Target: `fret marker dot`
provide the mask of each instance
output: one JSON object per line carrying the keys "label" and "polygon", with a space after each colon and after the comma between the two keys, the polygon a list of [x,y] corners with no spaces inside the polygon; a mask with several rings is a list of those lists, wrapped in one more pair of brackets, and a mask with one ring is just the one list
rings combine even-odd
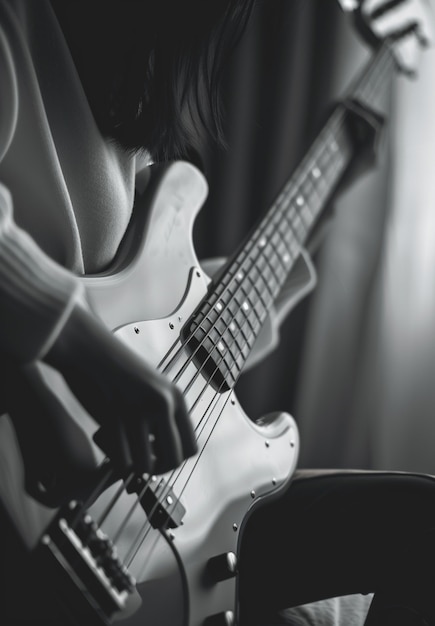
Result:
{"label": "fret marker dot", "polygon": [[290,260],[290,255],[287,253],[283,255],[283,259],[284,263],[288,263]]}
{"label": "fret marker dot", "polygon": [[300,207],[304,205],[304,199],[300,194],[296,199],[296,204]]}
{"label": "fret marker dot", "polygon": [[229,329],[233,332],[235,332],[236,328],[236,326],[234,322],[231,322],[229,326]]}
{"label": "fret marker dot", "polygon": [[321,176],[321,172],[319,168],[318,167],[314,167],[312,171],[313,177],[315,178],[319,178]]}
{"label": "fret marker dot", "polygon": [[248,311],[249,309],[249,304],[245,301],[242,305],[242,307],[244,311]]}
{"label": "fret marker dot", "polygon": [[243,279],[243,272],[241,271],[239,271],[236,276],[236,279],[240,281]]}
{"label": "fret marker dot", "polygon": [[216,305],[216,310],[218,311],[222,311],[223,307],[222,303],[220,302],[219,301]]}
{"label": "fret marker dot", "polygon": [[225,349],[225,348],[224,344],[220,341],[221,342],[218,342],[217,346],[218,350],[222,353],[224,353]]}
{"label": "fret marker dot", "polygon": [[267,238],[263,237],[259,240],[258,245],[260,248],[264,248],[266,245],[266,239]]}

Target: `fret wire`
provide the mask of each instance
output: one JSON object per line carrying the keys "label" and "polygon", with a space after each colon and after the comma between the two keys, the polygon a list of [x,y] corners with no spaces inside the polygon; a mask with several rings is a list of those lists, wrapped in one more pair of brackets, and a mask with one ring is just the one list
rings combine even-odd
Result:
{"label": "fret wire", "polygon": [[[281,236],[288,246],[291,242],[295,240],[299,242],[298,238],[295,231],[293,222],[289,210],[282,213],[282,218],[286,221],[288,228],[284,234],[283,234],[279,228],[276,228],[275,231]],[[289,254],[292,254],[292,251],[290,247],[287,247]],[[286,241],[287,237],[290,241],[288,242]]]}
{"label": "fret wire", "polygon": [[[390,45],[389,41],[385,41],[377,55],[369,66],[365,68],[365,75],[360,80],[357,88],[351,89],[348,91],[354,92],[355,97],[366,100],[370,98],[373,92],[373,86],[375,81],[377,82],[385,71],[393,68],[395,62],[393,54],[390,49]],[[367,94],[363,93],[365,89],[369,92]],[[376,70],[372,70],[374,66]],[[378,76],[376,77],[377,72]]]}
{"label": "fret wire", "polygon": [[[218,355],[218,359],[215,360],[215,363],[219,363],[219,368],[222,362],[224,362],[227,369],[234,381],[236,380],[236,376],[232,373],[235,368],[239,374],[243,363],[244,356],[240,350],[236,351],[236,353],[233,352],[230,347],[226,344],[226,349],[225,354],[222,354],[220,350],[217,349]],[[239,365],[240,357],[242,360],[241,365]]]}
{"label": "fret wire", "polygon": [[[269,255],[265,255],[263,251],[262,256],[265,258],[266,262],[270,267],[278,282],[282,279],[281,278],[277,272],[276,267]],[[271,253],[276,257],[278,261],[280,266],[286,271],[286,269],[282,264],[281,260],[273,249],[272,248]]]}
{"label": "fret wire", "polygon": [[[219,340],[216,342],[212,337],[210,340],[213,346],[212,351],[215,349],[220,339],[224,341],[228,350],[229,348],[225,337],[225,333],[229,331],[229,323],[222,335],[219,331],[216,326],[216,321],[211,320],[208,316],[206,317],[210,320],[211,327],[208,331],[200,325],[201,330],[205,333],[206,336],[210,336],[214,329],[219,335]],[[241,324],[237,318],[237,314],[232,313],[232,321],[235,321],[237,327],[242,334],[244,339],[244,345],[247,344],[250,348],[250,336],[245,333],[243,327],[245,323],[246,317],[243,317]],[[233,341],[234,341],[233,333],[229,333]],[[241,349],[238,343],[239,349],[239,353]]]}
{"label": "fret wire", "polygon": [[251,281],[249,293],[248,291],[243,289],[243,291],[245,295],[245,301],[248,300],[250,304],[251,309],[254,309],[257,316],[258,317],[257,311],[255,307],[256,307],[258,300],[254,303],[252,296],[252,292],[258,293],[253,283]]}
{"label": "fret wire", "polygon": [[294,200],[293,203],[296,207],[308,232],[312,222],[313,217],[313,213],[310,207],[310,203],[303,201],[301,205],[297,205],[297,199],[302,196],[298,195]]}
{"label": "fret wire", "polygon": [[[239,371],[237,372],[241,372],[243,366],[243,358],[244,360],[243,354],[242,354],[239,349],[234,355],[231,345],[230,347],[229,345],[228,350],[231,355],[231,356],[233,363],[231,369],[234,367]],[[239,366],[238,359],[242,360],[241,364]],[[233,344],[235,343],[233,340]]]}
{"label": "fret wire", "polygon": [[[298,234],[295,228],[293,220],[289,211],[282,209],[287,209],[287,206],[281,205],[279,211],[276,215],[273,222],[271,222],[273,233],[278,232],[281,237],[285,240],[281,230],[280,226],[284,220],[287,224],[287,228],[284,234],[291,240],[297,240],[299,244]],[[291,254],[291,251],[289,247],[288,250],[289,254]]]}
{"label": "fret wire", "polygon": [[[247,337],[243,329],[246,323],[250,324],[250,320],[245,316],[241,325],[237,322],[236,327],[237,333],[230,332],[229,325],[227,330],[231,340],[231,344],[229,345],[227,339],[224,340],[228,350],[230,352],[232,359],[232,364],[229,368],[227,361],[225,364],[229,373],[235,382],[235,378],[231,372],[231,369],[235,368],[240,373],[243,364],[249,353],[246,347],[247,345]],[[245,340],[242,345],[238,344],[237,337],[240,333],[243,334]],[[235,357],[230,345],[236,345],[238,350],[238,356]],[[263,321],[260,317],[259,322],[261,328],[261,322]],[[241,366],[237,361],[242,359]],[[219,351],[219,359],[223,358]],[[264,310],[264,316],[268,313]],[[247,353],[245,356],[245,350]]]}
{"label": "fret wire", "polygon": [[[292,232],[294,236],[293,239],[295,239],[299,245],[302,243],[303,239],[307,232],[303,223],[301,219],[291,201],[292,200],[287,200],[286,206],[287,212],[286,210],[285,216]],[[294,215],[292,218],[292,213],[290,209],[294,208]],[[280,228],[280,223],[277,223],[278,231]]]}
{"label": "fret wire", "polygon": [[[279,284],[279,278],[277,275],[273,266],[268,259],[264,257],[262,258],[265,258],[266,266],[270,273],[270,279],[268,280],[272,280],[276,283]],[[273,285],[272,284],[272,289],[274,289]],[[266,269],[265,267],[265,271],[266,273]]]}
{"label": "fret wire", "polygon": [[[223,283],[231,284],[232,280],[237,274],[242,266],[247,273],[256,265],[258,260],[257,256],[249,258],[249,252],[253,247],[258,245],[261,237],[267,235],[266,229],[270,229],[270,222],[278,227],[277,232],[279,236],[283,238],[279,224],[276,224],[276,219],[284,217],[297,232],[302,239],[306,236],[308,229],[304,229],[304,219],[300,213],[294,213],[293,218],[290,211],[296,209],[292,205],[295,201],[295,195],[290,200],[286,197],[293,186],[292,181],[289,181],[278,198],[278,202],[273,205],[270,211],[262,221],[250,240],[235,260],[234,271],[225,273]],[[321,175],[323,172],[322,187],[318,186],[312,174],[313,160],[310,168],[304,170],[303,166],[307,164],[302,163],[299,169],[303,172],[302,182],[309,182],[311,187],[310,199],[312,200],[315,193],[316,198],[316,206],[314,207],[312,221],[317,217],[317,213],[319,208],[328,194],[328,186],[325,182],[327,176],[331,177],[330,182],[338,180],[338,175],[342,170],[346,160],[339,150],[332,161],[332,167],[326,167],[319,168]],[[332,135],[332,129],[334,118],[331,116],[331,124],[327,124],[323,132],[319,136],[317,144],[311,152],[317,153],[317,160],[314,160],[314,167],[317,167],[317,161],[320,163],[322,156],[326,156],[328,149],[325,140],[322,146],[323,135],[327,134]],[[271,290],[268,284],[259,273],[259,276],[266,289],[263,293],[267,293],[272,299],[280,285],[281,277],[276,280],[276,273],[273,266],[268,262],[269,267],[275,275],[276,286]],[[254,328],[249,317],[252,311],[258,319],[258,313],[254,306],[249,314],[244,316],[241,326],[243,327],[247,322],[255,332]],[[305,211],[309,211],[313,209],[312,205],[305,199]],[[258,282],[253,283],[250,281],[251,289],[254,289],[258,294]],[[264,302],[264,298],[260,291],[259,295],[263,304],[266,306],[266,314],[269,305]],[[234,341],[234,334],[229,332],[229,325],[226,332],[231,336],[231,341]],[[293,254],[293,250],[287,248],[287,254]],[[279,254],[274,250],[275,254],[282,265]],[[233,313],[233,318],[237,320],[236,330],[240,325]],[[272,245],[270,239],[270,235],[268,235],[268,244]],[[297,194],[300,190],[301,184],[296,189]],[[247,280],[244,275],[242,282]],[[342,145],[342,153],[345,146]],[[302,242],[297,240],[300,246]],[[247,262],[248,268],[244,267]],[[238,284],[235,291],[239,288]],[[347,150],[350,148],[346,146]],[[214,324],[217,322],[210,322]]]}
{"label": "fret wire", "polygon": [[[258,228],[254,236],[251,240],[252,244],[251,246],[245,248],[245,257],[249,256],[247,255],[248,251],[254,247],[255,243],[259,244],[258,243],[265,229],[263,228]],[[276,278],[278,278],[276,287],[279,287],[282,279],[277,276],[273,266],[269,262],[269,266],[272,270]],[[266,285],[268,292],[273,296],[276,289],[271,291],[267,282],[263,280],[263,284]],[[250,321],[249,316],[245,316],[245,320],[246,320],[253,331],[255,330]],[[251,256],[250,263],[251,266],[255,266],[257,263],[257,258],[252,259]],[[280,214],[286,217],[288,216],[288,211],[285,211]],[[276,232],[282,237],[282,234],[279,228]],[[288,209],[289,204],[288,199],[286,203]],[[301,224],[302,222],[300,215],[299,217]],[[265,220],[266,226],[268,221],[269,220]],[[267,306],[267,305],[263,299],[263,303]],[[251,288],[254,286],[251,282]],[[255,313],[257,313],[255,310],[254,308]],[[246,281],[246,274],[245,279]]]}
{"label": "fret wire", "polygon": [[277,230],[275,234],[278,241],[276,245],[277,250],[278,250],[283,262],[283,266],[288,274],[288,266],[293,260],[290,253],[285,240],[281,231]]}
{"label": "fret wire", "polygon": [[245,299],[243,303],[239,303],[241,310],[242,311],[243,311],[244,317],[248,323],[248,324],[253,332],[255,332],[250,320],[249,317],[250,312],[252,309],[249,305],[249,313],[244,309],[243,309],[243,305],[246,303],[247,304],[246,300]]}
{"label": "fret wire", "polygon": [[[242,334],[245,340],[245,342],[250,346],[248,347],[253,347],[249,344],[250,338],[250,336],[246,335],[244,328],[246,317],[243,317],[243,320],[241,324],[239,321],[238,326],[240,327],[240,331]],[[232,312],[233,316],[236,317],[239,311],[236,311],[235,315],[233,311]]]}
{"label": "fret wire", "polygon": [[[318,137],[318,143],[320,144],[320,148],[317,151],[319,155],[326,154],[328,150],[327,151],[327,146],[331,144],[331,140],[327,141],[325,140],[324,135],[328,135],[330,139],[333,134],[333,130],[337,131],[337,128],[333,129],[332,127],[337,127],[338,125],[336,117],[331,117],[331,121],[325,127]],[[282,193],[278,197],[278,204],[282,203],[286,191],[288,192],[291,186],[291,180],[284,188]],[[304,179],[307,180],[312,167],[313,160],[307,170],[305,166],[305,172]],[[333,169],[332,172],[334,174],[338,173],[341,167]],[[287,207],[289,205],[288,200],[286,200]],[[331,172],[330,168],[325,171]],[[307,202],[304,203],[309,206]],[[300,169],[303,170],[302,166]],[[314,159],[314,164],[316,161]]]}
{"label": "fret wire", "polygon": [[246,298],[249,296],[250,290],[250,289],[245,287],[245,286],[247,283],[251,283],[251,279],[250,276],[246,276],[244,282],[243,280],[240,284],[240,288],[243,294],[244,298]]}
{"label": "fret wire", "polygon": [[[278,228],[274,233],[271,239],[272,243],[282,259],[284,259],[289,253],[286,242],[282,233]],[[283,265],[287,271],[287,266],[284,260]]]}
{"label": "fret wire", "polygon": [[266,292],[269,296],[269,298],[273,298],[273,294],[268,283],[265,280],[261,273],[259,271],[259,277],[258,275],[259,281],[260,279],[263,284],[263,288],[261,292],[263,301],[265,305],[267,311],[269,305],[268,304],[268,303],[264,300]]}
{"label": "fret wire", "polygon": [[284,281],[287,274],[287,269],[279,255],[277,254],[276,250],[272,250],[272,255],[277,259],[276,263],[273,263],[273,259],[269,260],[268,261],[274,273],[277,278],[279,283],[283,284]]}
{"label": "fret wire", "polygon": [[239,324],[238,326],[238,331],[234,337],[234,341],[236,342],[240,354],[243,354],[243,351],[246,346],[246,343],[243,339],[241,344],[240,342],[236,339],[242,335],[245,336],[243,331]]}
{"label": "fret wire", "polygon": [[232,346],[235,346],[237,353],[237,355],[235,358],[237,362],[237,356],[243,354],[242,353],[242,349],[243,345],[246,345],[243,339],[241,344],[236,338],[242,334],[242,332],[239,324],[237,323],[236,333],[230,332],[228,333],[231,339],[231,345],[229,349],[231,350],[232,354],[233,354]]}
{"label": "fret wire", "polygon": [[[261,273],[258,269],[259,268],[255,267],[255,271],[259,274],[258,275],[257,279],[255,279],[254,286],[258,283],[259,280],[261,280],[263,284],[263,288],[261,292],[263,295],[266,291],[271,297],[272,293],[268,284],[264,279]],[[258,288],[257,291],[261,291]],[[264,301],[264,296],[263,299]]]}
{"label": "fret wire", "polygon": [[267,312],[267,304],[264,299],[263,297],[263,293],[259,290],[256,283],[253,283],[253,288],[256,292],[258,296],[259,300],[262,304],[264,310]]}

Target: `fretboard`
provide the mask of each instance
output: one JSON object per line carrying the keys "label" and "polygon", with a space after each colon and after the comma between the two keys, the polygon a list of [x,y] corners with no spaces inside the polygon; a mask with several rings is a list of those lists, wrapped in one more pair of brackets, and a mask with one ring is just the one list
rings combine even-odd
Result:
{"label": "fretboard", "polygon": [[[304,244],[355,154],[356,146],[348,127],[348,108],[338,105],[309,149],[305,157],[285,185],[273,204],[228,263],[186,328],[188,344],[203,372],[217,389],[233,388],[269,312],[294,266]],[[369,105],[394,62],[388,46],[384,45],[378,51],[349,92],[348,97]]]}

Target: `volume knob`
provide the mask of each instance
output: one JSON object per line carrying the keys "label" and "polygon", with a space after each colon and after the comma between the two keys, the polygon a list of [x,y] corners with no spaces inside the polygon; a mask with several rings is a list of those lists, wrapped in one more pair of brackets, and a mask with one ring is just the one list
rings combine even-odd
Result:
{"label": "volume knob", "polygon": [[214,582],[220,582],[231,578],[235,576],[237,572],[237,556],[231,551],[210,558],[207,564],[207,571]]}
{"label": "volume knob", "polygon": [[235,622],[234,613],[229,610],[224,612],[212,615],[205,619],[203,626],[234,626]]}

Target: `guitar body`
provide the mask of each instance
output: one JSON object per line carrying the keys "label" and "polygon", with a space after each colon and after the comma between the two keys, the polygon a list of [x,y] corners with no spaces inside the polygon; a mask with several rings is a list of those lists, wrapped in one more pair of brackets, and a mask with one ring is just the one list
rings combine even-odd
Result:
{"label": "guitar body", "polygon": [[[197,435],[199,452],[175,471],[157,478],[182,507],[182,518],[167,526],[151,526],[142,507],[137,505],[129,515],[137,496],[123,491],[101,525],[101,530],[110,537],[116,537],[116,548],[121,561],[128,560],[129,570],[136,580],[137,593],[130,611],[114,612],[113,621],[128,626],[200,626],[214,615],[225,621],[208,623],[232,623],[228,611],[237,616],[237,576],[235,570],[225,573],[225,555],[237,553],[244,526],[252,509],[277,496],[289,484],[297,463],[299,444],[297,427],[292,417],[284,413],[273,414],[257,424],[247,417],[232,390],[217,390],[191,359],[183,344],[181,329],[207,293],[211,281],[200,268],[192,243],[192,224],[207,194],[207,185],[201,173],[188,163],[177,162],[162,170],[147,193],[151,211],[138,216],[138,223],[130,231],[111,272],[84,278],[88,300],[93,310],[117,336],[150,363],[167,374],[183,391]],[[2,501],[29,551],[29,560],[41,537],[48,544],[49,526],[56,514],[35,503],[22,489],[22,478],[17,478],[13,489],[0,484]],[[90,436],[96,426],[67,390],[59,376],[49,368],[42,366],[43,373],[68,406],[75,409],[75,419]],[[55,566],[45,584],[61,595],[74,572],[54,558]],[[94,609],[90,601],[90,608],[75,615],[76,606],[64,608],[72,624],[89,625],[110,623],[95,612],[95,620],[91,620]],[[121,487],[118,483],[105,490],[89,509],[92,519],[98,520]],[[71,585],[86,605],[86,584],[72,580]],[[9,461],[11,467],[21,465],[17,457]],[[47,604],[54,601],[53,594],[47,593]],[[31,509],[33,518],[25,520]]]}
{"label": "guitar body", "polygon": [[[177,383],[185,396],[197,432],[200,454],[185,463],[175,479],[174,492],[180,499],[186,511],[182,526],[163,533],[169,540],[158,540],[158,548],[152,550],[158,530],[153,531],[132,564],[132,574],[138,577],[138,590],[143,599],[141,608],[126,621],[129,625],[146,623],[154,626],[200,626],[208,616],[236,609],[236,577],[215,583],[207,571],[207,563],[212,558],[230,552],[237,554],[239,541],[247,515],[254,505],[279,492],[290,480],[296,465],[299,445],[296,425],[288,414],[279,414],[261,426],[254,424],[244,413],[232,391],[217,393],[202,375],[196,378],[198,368],[192,363],[185,367],[189,355],[183,351],[168,374],[172,379],[184,365],[185,371]],[[152,207],[142,241],[137,242],[135,260],[120,266],[115,274],[86,279],[88,297],[92,307],[117,336],[157,368],[171,348],[175,354],[181,344],[180,331],[206,294],[210,279],[202,272],[192,245],[192,230],[194,219],[206,196],[206,181],[197,169],[186,163],[178,162],[166,169],[153,191]],[[189,390],[185,390],[191,380],[195,380]],[[121,554],[124,546],[118,543]]]}

